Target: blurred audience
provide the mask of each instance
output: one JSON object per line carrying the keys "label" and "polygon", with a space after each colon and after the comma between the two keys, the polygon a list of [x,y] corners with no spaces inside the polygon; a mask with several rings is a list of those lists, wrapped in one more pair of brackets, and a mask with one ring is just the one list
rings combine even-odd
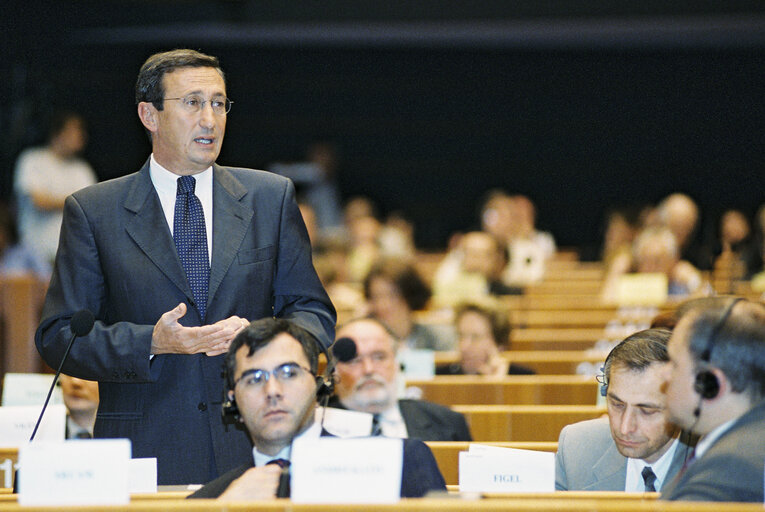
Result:
{"label": "blurred audience", "polygon": [[604,300],[608,302],[616,302],[618,298],[619,279],[625,274],[634,272],[643,273],[660,273],[667,276],[668,288],[668,295],[675,297],[685,297],[693,294],[705,292],[701,273],[692,265],[688,262],[680,259],[679,253],[680,249],[673,233],[667,227],[649,227],[642,231],[633,242],[631,254],[623,254],[615,258],[607,272],[602,295]]}
{"label": "blurred audience", "polygon": [[455,363],[438,367],[436,373],[442,375],[479,375],[502,376],[510,374],[534,374],[533,370],[513,363],[501,352],[509,350],[511,328],[508,311],[495,302],[484,301],[463,303],[456,308],[455,317],[455,325],[458,339],[459,361]]}
{"label": "blurred audience", "polygon": [[0,275],[6,276],[13,275],[33,275],[46,284],[50,277],[52,269],[50,263],[37,252],[20,242],[15,221],[8,207],[4,204],[0,204]]}
{"label": "blurred audience", "polygon": [[93,432],[99,401],[99,391],[97,382],[76,378],[61,373],[59,381],[65,405],[67,409],[66,439],[88,439],[93,438]]}
{"label": "blurred audience", "polygon": [[22,243],[36,252],[45,260],[52,264],[56,253],[63,216],[64,200],[68,195],[96,182],[96,176],[90,165],[78,155],[84,150],[87,139],[85,123],[82,117],[75,113],[66,111],[55,114],[51,122],[47,146],[31,148],[22,152],[17,161],[15,170],[14,187],[18,211],[19,232]]}
{"label": "blurred audience", "polygon": [[414,311],[425,309],[431,294],[429,287],[422,279],[413,265],[394,259],[383,259],[373,265],[364,282],[364,293],[367,300],[370,314],[388,326],[405,347],[416,349],[449,350],[453,348],[453,342],[446,332],[438,332],[433,328],[415,321]]}

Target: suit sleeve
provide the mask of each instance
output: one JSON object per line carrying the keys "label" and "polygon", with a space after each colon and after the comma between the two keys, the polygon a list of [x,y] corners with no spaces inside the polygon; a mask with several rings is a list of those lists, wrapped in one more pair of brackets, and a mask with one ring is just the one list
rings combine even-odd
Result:
{"label": "suit sleeve", "polygon": [[70,195],[65,202],[63,221],[55,267],[42,312],[42,320],[35,337],[36,346],[44,360],[53,368],[58,368],[71,335],[70,322],[72,315],[78,310],[89,309],[97,319],[91,333],[75,340],[63,371],[68,374],[85,379],[116,382],[137,382],[153,380],[149,357],[153,324],[148,325],[126,322],[105,323],[102,319],[106,317],[106,282],[102,267],[104,263],[100,256],[91,221],[76,198]]}
{"label": "suit sleeve", "polygon": [[278,259],[273,293],[274,315],[293,321],[314,335],[325,349],[333,342],[336,317],[335,310],[320,281],[313,266],[310,241],[295,199],[295,190],[291,181],[286,181],[286,189],[282,205],[279,233]]}
{"label": "suit sleeve", "polygon": [[446,491],[446,484],[429,447],[420,440],[412,439],[402,439],[404,452],[402,473],[401,492],[401,497],[409,498],[414,497],[423,497],[430,491]]}
{"label": "suit sleeve", "polygon": [[557,451],[555,457],[555,463],[556,467],[555,472],[555,490],[568,490],[568,486],[564,460],[564,455],[566,447],[566,439],[567,427],[564,427],[561,432],[559,437]]}

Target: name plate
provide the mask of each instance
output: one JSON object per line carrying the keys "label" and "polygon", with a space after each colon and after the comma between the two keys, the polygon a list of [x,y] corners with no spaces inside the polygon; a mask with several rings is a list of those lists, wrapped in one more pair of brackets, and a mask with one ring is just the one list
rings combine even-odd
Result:
{"label": "name plate", "polygon": [[554,453],[515,449],[481,445],[470,445],[470,451],[459,453],[459,492],[553,492],[555,481],[555,464]]}
{"label": "name plate", "polygon": [[[41,410],[41,406],[16,406],[0,407],[0,447],[7,448],[16,448],[28,443],[33,431]],[[66,409],[63,404],[48,405],[39,428],[35,437],[35,441],[63,441],[65,437]]]}
{"label": "name plate", "polygon": [[[3,389],[1,406],[17,406],[32,405],[38,407],[38,414],[44,403],[53,380],[54,376],[50,374],[12,373],[6,373],[3,379]],[[51,397],[51,404],[63,404],[62,392],[60,387],[55,387]]]}
{"label": "name plate", "polygon": [[49,442],[32,442],[21,447],[19,451],[19,504],[24,505],[84,505],[127,504],[129,500],[129,476],[128,466],[131,455],[131,445],[128,439],[110,439],[108,440],[74,440],[57,443]]}
{"label": "name plate", "polygon": [[129,460],[129,483],[128,487],[130,493],[148,493],[150,494],[157,493],[157,458],[136,458]]}
{"label": "name plate", "polygon": [[403,456],[403,441],[399,439],[390,439],[381,437],[354,439],[346,439],[324,437],[317,439],[299,439],[293,442],[291,460],[291,500],[297,503],[394,503],[399,501],[400,497]]}
{"label": "name plate", "polygon": [[339,437],[362,437],[371,435],[373,417],[370,413],[341,409],[330,407],[325,408],[316,407],[316,422],[322,424],[323,428],[332,434]]}

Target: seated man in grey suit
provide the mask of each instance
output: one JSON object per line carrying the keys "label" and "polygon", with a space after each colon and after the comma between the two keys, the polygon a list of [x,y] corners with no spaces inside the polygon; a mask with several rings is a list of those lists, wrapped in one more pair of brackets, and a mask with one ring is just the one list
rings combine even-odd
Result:
{"label": "seated man in grey suit", "polygon": [[[251,461],[224,474],[192,494],[191,498],[219,498],[229,500],[258,500],[290,496],[289,483],[289,466],[293,439],[318,439],[329,434],[314,420],[317,395],[324,396],[330,387],[321,376],[317,376],[318,360],[318,347],[316,339],[304,329],[284,319],[264,318],[251,323],[234,338],[225,359],[226,401],[223,406],[224,416],[232,416],[246,427],[254,446]],[[401,497],[420,497],[432,490],[445,490],[445,483],[430,449],[419,440],[402,440],[403,458],[401,481]]]}
{"label": "seated man in grey suit", "polygon": [[662,490],[662,499],[701,501],[742,501],[764,503],[763,491],[765,455],[765,305],[736,298],[725,305],[692,311],[681,318],[672,335],[668,348],[671,363],[666,370],[667,416],[683,428],[701,435],[693,457],[678,478]]}
{"label": "seated man in grey suit", "polygon": [[607,402],[608,419],[589,420],[567,426],[561,431],[556,458],[556,490],[618,491],[641,492],[659,490],[678,473],[690,451],[687,435],[681,433],[679,428],[664,419],[665,400],[663,372],[668,360],[666,345],[671,331],[660,329],[650,329],[633,334],[617,345],[609,354],[604,364],[601,391]]}
{"label": "seated man in grey suit", "polygon": [[352,361],[338,363],[336,369],[338,377],[335,396],[329,401],[329,406],[374,414],[372,435],[383,435],[388,437],[415,438],[427,441],[471,441],[472,437],[463,415],[443,406],[420,400],[398,399],[398,385],[399,366],[396,360],[396,350],[398,343],[391,331],[378,320],[371,318],[360,318],[347,323],[338,330],[337,338],[350,338],[356,343],[357,355]]}

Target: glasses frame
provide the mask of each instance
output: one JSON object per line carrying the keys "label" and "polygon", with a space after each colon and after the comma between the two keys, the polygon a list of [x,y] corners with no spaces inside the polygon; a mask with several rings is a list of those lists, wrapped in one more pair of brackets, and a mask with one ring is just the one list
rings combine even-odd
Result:
{"label": "glasses frame", "polygon": [[[198,113],[204,111],[205,104],[210,103],[212,109],[214,114],[222,116],[229,113],[234,102],[227,97],[223,97],[224,103],[224,112],[221,113],[217,112],[215,108],[212,104],[213,101],[219,101],[216,99],[202,99],[198,94],[190,94],[183,97],[167,98],[163,98],[163,101],[180,101],[182,104],[184,109],[190,113]],[[187,102],[192,99],[199,99],[201,102],[197,108],[192,107]]]}
{"label": "glasses frame", "polygon": [[270,370],[266,370],[257,368],[245,370],[234,383],[234,388],[244,379],[251,376],[256,373],[260,372],[263,377],[263,381],[259,384],[245,385],[245,389],[263,389],[272,376],[273,375],[278,382],[283,383],[288,382],[292,379],[284,379],[278,376],[278,371],[287,367],[300,370],[314,376],[313,372],[309,369],[295,362],[288,362],[279,365]]}

